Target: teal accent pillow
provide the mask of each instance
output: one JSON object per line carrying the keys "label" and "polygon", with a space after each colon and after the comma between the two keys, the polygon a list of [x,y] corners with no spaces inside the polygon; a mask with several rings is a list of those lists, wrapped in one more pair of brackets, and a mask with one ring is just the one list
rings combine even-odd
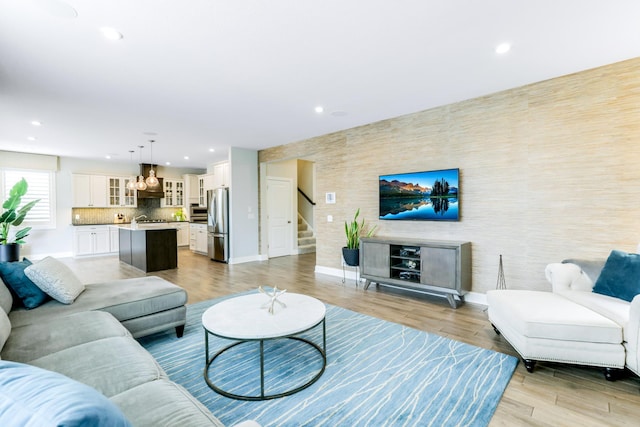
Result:
{"label": "teal accent pillow", "polygon": [[640,254],[622,252],[614,249],[610,254],[593,288],[593,292],[621,299],[626,301],[631,302],[636,295],[640,294]]}
{"label": "teal accent pillow", "polygon": [[26,276],[24,272],[25,268],[32,264],[28,259],[23,258],[23,261],[13,262],[0,262],[0,276],[12,293],[14,297],[14,304],[19,301],[22,305],[28,309],[36,308],[51,298]]}
{"label": "teal accent pillow", "polygon": [[7,427],[40,426],[61,426],[70,427],[93,426],[131,427],[130,423],[114,403],[94,389],[60,374],[29,365],[6,361],[0,361],[0,426]]}

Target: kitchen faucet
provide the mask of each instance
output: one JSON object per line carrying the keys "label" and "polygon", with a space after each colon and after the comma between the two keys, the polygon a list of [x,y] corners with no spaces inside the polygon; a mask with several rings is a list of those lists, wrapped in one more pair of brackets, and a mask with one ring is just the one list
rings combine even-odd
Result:
{"label": "kitchen faucet", "polygon": [[147,216],[143,214],[144,215],[139,215],[131,220],[131,222],[135,224],[140,218],[146,218]]}
{"label": "kitchen faucet", "polygon": [[147,218],[147,216],[143,214],[133,218],[131,221],[130,227],[133,229],[137,229],[138,225],[137,224],[137,220],[144,217],[145,218]]}

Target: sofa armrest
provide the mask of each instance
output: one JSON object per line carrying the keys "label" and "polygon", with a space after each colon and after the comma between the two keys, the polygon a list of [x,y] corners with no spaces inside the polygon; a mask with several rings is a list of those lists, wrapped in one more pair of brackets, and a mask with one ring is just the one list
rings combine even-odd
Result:
{"label": "sofa armrest", "polygon": [[581,268],[577,265],[569,263],[553,263],[546,266],[545,271],[545,275],[548,281],[551,283],[553,292],[574,291],[580,291],[591,292],[594,284],[591,280],[588,275],[583,272]]}
{"label": "sofa armrest", "polygon": [[624,335],[626,351],[626,366],[631,370],[637,374],[640,372],[640,321],[640,295],[636,295],[630,304],[629,319],[627,324],[624,328]]}

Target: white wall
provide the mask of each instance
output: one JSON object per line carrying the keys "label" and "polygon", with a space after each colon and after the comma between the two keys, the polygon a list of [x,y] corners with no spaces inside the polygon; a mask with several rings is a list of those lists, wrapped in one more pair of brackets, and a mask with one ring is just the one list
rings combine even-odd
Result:
{"label": "white wall", "polygon": [[[306,160],[297,160],[297,172],[298,186],[312,201],[317,203],[317,198],[315,194],[315,170],[314,163]],[[297,192],[297,199],[298,211],[312,229],[314,226],[314,206],[301,194]]]}
{"label": "white wall", "polygon": [[258,239],[258,224],[259,220],[258,203],[258,172],[257,151],[239,148],[230,148],[230,155],[230,228],[230,255],[229,264],[258,260],[259,256]]}

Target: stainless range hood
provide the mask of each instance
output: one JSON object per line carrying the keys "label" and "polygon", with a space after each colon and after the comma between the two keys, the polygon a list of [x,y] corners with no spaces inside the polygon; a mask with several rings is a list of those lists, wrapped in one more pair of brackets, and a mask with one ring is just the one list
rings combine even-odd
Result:
{"label": "stainless range hood", "polygon": [[[152,187],[148,186],[146,190],[142,191],[138,190],[137,192],[137,196],[139,199],[158,198],[164,198],[163,185],[163,178],[158,177],[158,185]],[[152,166],[151,164],[140,164],[140,172],[145,179],[149,176],[149,171]],[[157,165],[153,165],[154,170],[157,171]]]}

